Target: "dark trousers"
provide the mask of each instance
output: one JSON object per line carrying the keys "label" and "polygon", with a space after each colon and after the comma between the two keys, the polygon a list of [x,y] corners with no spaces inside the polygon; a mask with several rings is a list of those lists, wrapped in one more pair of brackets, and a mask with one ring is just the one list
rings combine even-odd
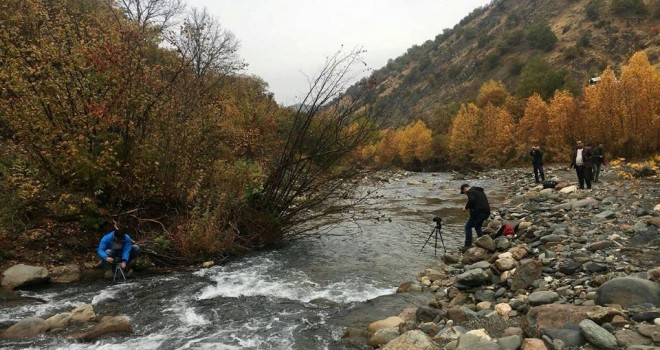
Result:
{"label": "dark trousers", "polygon": [[542,164],[538,165],[537,164],[533,164],[533,168],[535,177],[535,182],[538,183],[539,183],[539,176],[540,174],[541,181],[545,181],[544,176],[543,166]]}
{"label": "dark trousers", "polygon": [[599,163],[594,163],[593,168],[593,181],[595,182],[599,182],[599,174],[601,170],[601,164]]}
{"label": "dark trousers", "polygon": [[[108,257],[112,257],[117,263],[121,260],[122,256],[122,250],[118,250],[108,249],[105,251]],[[129,260],[126,262],[129,263],[133,260],[138,256],[140,252],[140,248],[137,244],[133,244],[130,251],[129,256]],[[108,263],[103,260],[104,266]],[[114,264],[113,262],[113,266],[114,268]]]}
{"label": "dark trousers", "polygon": [[472,228],[474,228],[476,232],[478,237],[484,236],[481,228],[483,223],[488,217],[490,213],[486,212],[476,212],[474,213],[470,213],[470,216],[466,223],[464,227],[465,231],[465,246],[468,246],[472,245]]}
{"label": "dark trousers", "polygon": [[580,165],[582,166],[577,166],[575,167],[580,189],[584,189],[585,181],[586,183],[587,189],[591,189],[592,169],[592,167],[588,166]]}

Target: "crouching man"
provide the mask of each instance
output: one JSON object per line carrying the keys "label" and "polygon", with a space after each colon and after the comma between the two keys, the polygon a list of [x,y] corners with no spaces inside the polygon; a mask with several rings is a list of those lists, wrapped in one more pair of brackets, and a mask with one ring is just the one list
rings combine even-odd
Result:
{"label": "crouching man", "polygon": [[139,247],[137,244],[133,244],[130,236],[126,233],[128,229],[122,228],[105,234],[100,241],[97,253],[104,263],[113,264],[118,264],[122,269],[126,268],[127,264],[137,257],[139,253]]}

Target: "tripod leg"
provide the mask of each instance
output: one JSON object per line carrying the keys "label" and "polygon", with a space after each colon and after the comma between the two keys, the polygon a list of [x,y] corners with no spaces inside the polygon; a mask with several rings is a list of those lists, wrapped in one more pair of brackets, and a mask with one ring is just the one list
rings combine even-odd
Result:
{"label": "tripod leg", "polygon": [[435,235],[434,252],[434,256],[437,256],[437,247],[438,233],[437,229],[434,229]]}
{"label": "tripod leg", "polygon": [[420,250],[421,252],[427,243],[428,243],[435,232],[435,229],[434,229],[429,236],[425,242]]}
{"label": "tripod leg", "polygon": [[440,236],[441,241],[444,252],[446,253],[446,250],[444,242],[441,231],[441,228],[438,228],[438,232]]}

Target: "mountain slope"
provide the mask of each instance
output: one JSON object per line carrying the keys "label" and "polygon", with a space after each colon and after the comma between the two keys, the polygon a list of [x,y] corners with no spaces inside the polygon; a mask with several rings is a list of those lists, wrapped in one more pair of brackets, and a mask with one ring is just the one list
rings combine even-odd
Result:
{"label": "mountain slope", "polygon": [[[494,0],[491,4],[475,10],[458,24],[420,46],[413,46],[403,55],[389,61],[387,65],[377,70],[368,78],[370,83],[376,82],[379,95],[374,105],[377,110],[386,110],[394,124],[404,124],[418,118],[430,118],[442,105],[474,99],[481,85],[491,79],[503,81],[511,92],[523,98],[532,93],[519,85],[519,78],[531,57],[540,57],[560,73],[563,88],[577,91],[588,82],[589,78],[598,75],[608,66],[614,68],[617,73],[635,51],[645,50],[652,64],[660,67],[660,24],[660,0]],[[363,80],[347,90],[348,95],[358,94],[365,85]]]}

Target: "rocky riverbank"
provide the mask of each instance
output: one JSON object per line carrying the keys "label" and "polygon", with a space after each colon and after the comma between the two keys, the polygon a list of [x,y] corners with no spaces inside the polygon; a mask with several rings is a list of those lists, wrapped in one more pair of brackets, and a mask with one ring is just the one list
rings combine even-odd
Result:
{"label": "rocky riverbank", "polygon": [[[500,179],[511,191],[511,197],[504,203],[491,203],[495,208],[485,231],[491,234],[477,239],[474,246],[463,254],[453,253],[445,254],[438,264],[419,274],[416,280],[402,283],[398,293],[427,295],[427,305],[390,311],[390,315],[369,324],[367,328],[349,328],[345,335],[346,343],[385,349],[481,349],[506,350],[525,349],[660,349],[660,237],[658,230],[660,223],[660,188],[657,175],[633,180],[621,178],[609,169],[591,191],[576,189],[574,172],[556,167],[547,169],[548,176],[559,183],[554,189],[533,185],[528,169],[496,170],[484,175]],[[513,236],[495,236],[502,223],[516,228]]]}

